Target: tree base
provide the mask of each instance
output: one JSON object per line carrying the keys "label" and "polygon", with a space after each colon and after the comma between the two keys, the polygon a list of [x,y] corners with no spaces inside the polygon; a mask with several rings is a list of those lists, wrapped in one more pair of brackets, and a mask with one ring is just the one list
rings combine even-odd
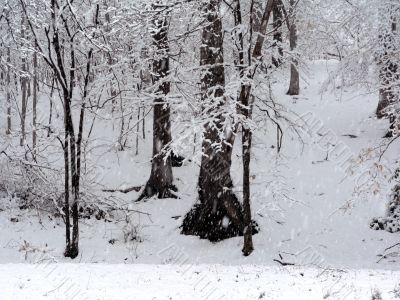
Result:
{"label": "tree base", "polygon": [[300,94],[299,90],[292,90],[290,88],[286,94],[290,96],[298,96]]}
{"label": "tree base", "polygon": [[74,259],[78,256],[79,252],[79,250],[77,246],[73,246],[73,245],[71,246],[67,246],[65,251],[64,253],[64,257],[68,257],[69,258]]}
{"label": "tree base", "polygon": [[[202,239],[207,239],[213,242],[217,242],[226,239],[239,236],[243,236],[244,222],[242,217],[239,218],[240,223],[231,221],[226,210],[223,206],[219,206],[215,212],[202,203],[197,203],[186,215],[181,226],[181,233],[185,235],[191,235],[198,236]],[[252,220],[252,234],[255,234],[259,232],[257,223]],[[236,200],[235,207],[241,210],[236,215],[243,216],[241,204]]]}
{"label": "tree base", "polygon": [[136,201],[137,202],[141,201],[141,200],[150,198],[156,195],[158,199],[172,198],[174,199],[178,198],[176,194],[173,193],[178,191],[178,190],[175,185],[172,185],[161,187],[157,185],[152,183],[149,181],[144,188],[144,190]]}
{"label": "tree base", "polygon": [[252,253],[254,249],[253,246],[244,246],[242,250],[242,252],[244,256],[248,256]]}
{"label": "tree base", "polygon": [[[386,217],[380,218],[374,218],[370,224],[370,228],[376,230],[383,230],[387,231],[391,233],[400,232],[400,185],[396,185],[393,190],[388,206],[388,212]],[[400,175],[400,170],[399,173]]]}

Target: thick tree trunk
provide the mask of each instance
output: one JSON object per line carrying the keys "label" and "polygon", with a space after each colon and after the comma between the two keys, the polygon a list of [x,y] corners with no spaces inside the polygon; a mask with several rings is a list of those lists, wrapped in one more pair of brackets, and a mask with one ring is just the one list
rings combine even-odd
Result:
{"label": "thick tree trunk", "polygon": [[281,63],[283,54],[282,41],[282,35],[283,13],[283,3],[279,0],[275,0],[274,2],[273,13],[273,20],[274,36],[273,34],[274,44],[275,48],[277,48],[277,54],[272,57],[272,62],[275,67],[279,67]]}
{"label": "thick tree trunk", "polygon": [[[290,80],[289,89],[287,93],[289,95],[299,95],[300,91],[300,82],[298,68],[298,63],[297,58],[293,57],[291,66],[290,71]],[[290,23],[289,38],[290,46],[290,50],[293,51],[296,49],[297,45],[297,28],[296,23],[295,4],[295,0],[290,0],[290,14],[291,18]]]}
{"label": "thick tree trunk", "polygon": [[379,58],[380,72],[379,76],[380,82],[381,87],[379,91],[379,101],[377,109],[376,114],[378,118],[390,117],[390,113],[388,111],[389,106],[400,99],[393,90],[393,86],[400,78],[398,71],[399,68],[398,63],[395,59],[396,46],[394,40],[394,36],[397,30],[397,24],[396,20],[393,16],[391,19],[390,30],[383,30],[385,31],[380,37],[381,43],[383,46],[383,52]]}
{"label": "thick tree trunk", "polygon": [[194,235],[213,241],[217,241],[235,236],[243,235],[244,225],[243,208],[232,190],[233,186],[230,173],[233,138],[229,141],[224,138],[223,117],[219,112],[225,101],[224,94],[225,78],[224,69],[222,25],[220,17],[220,0],[212,0],[204,3],[203,10],[207,22],[202,31],[202,41],[200,51],[200,64],[203,68],[201,78],[203,97],[203,107],[207,107],[208,113],[214,116],[214,120],[205,125],[205,131],[202,145],[203,153],[201,162],[198,186],[199,201],[186,216],[181,227],[183,234]]}
{"label": "thick tree trunk", "polygon": [[150,177],[146,184],[144,189],[137,201],[157,195],[158,198],[175,198],[173,192],[177,190],[173,185],[173,177],[171,160],[171,156],[167,154],[167,148],[170,144],[172,140],[171,134],[170,107],[166,98],[170,91],[170,82],[164,79],[169,75],[169,54],[168,31],[168,21],[166,16],[154,21],[153,44],[157,50],[155,59],[153,62],[153,82],[157,87],[156,93],[158,97],[154,101],[154,105],[153,110],[154,114],[153,119],[153,157]]}

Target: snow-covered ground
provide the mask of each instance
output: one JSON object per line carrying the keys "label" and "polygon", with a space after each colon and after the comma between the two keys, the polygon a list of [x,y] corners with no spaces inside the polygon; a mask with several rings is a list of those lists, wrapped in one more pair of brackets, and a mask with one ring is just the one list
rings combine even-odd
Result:
{"label": "snow-covered ground", "polygon": [[[196,185],[198,168],[196,161],[186,162],[183,168],[174,168],[175,182],[179,189],[179,199],[154,199],[141,203],[132,203],[139,195],[134,192],[120,196],[130,208],[150,214],[132,213],[130,225],[123,219],[108,222],[83,219],[80,226],[80,256],[73,261],[63,258],[64,226],[62,220],[50,217],[44,212],[18,210],[11,205],[0,212],[0,299],[63,299],[68,284],[80,293],[75,299],[136,299],[206,299],[207,291],[216,290],[209,299],[340,299],[370,299],[376,288],[382,293],[382,299],[394,299],[396,287],[400,282],[400,263],[395,255],[400,246],[385,250],[399,241],[399,235],[369,229],[371,218],[385,215],[385,199],[382,195],[354,201],[354,189],[362,180],[362,169],[346,175],[341,159],[328,155],[320,133],[330,133],[332,146],[342,144],[354,159],[362,149],[376,147],[384,134],[388,123],[373,118],[378,96],[360,91],[338,89],[320,94],[321,86],[326,78],[329,63],[320,62],[310,65],[309,85],[303,84],[302,95],[294,99],[285,95],[286,84],[274,84],[274,97],[299,115],[309,114],[322,125],[322,131],[304,131],[304,145],[293,137],[285,136],[281,159],[275,160],[276,129],[271,126],[269,135],[262,132],[255,135],[252,166],[252,213],[260,228],[260,233],[254,236],[255,251],[248,258],[241,255],[242,237],[234,238],[214,244],[194,237],[180,235],[179,230],[182,218],[196,200]],[[128,186],[145,184],[150,171],[150,138],[136,157],[133,150],[116,154],[108,153],[98,158],[98,164],[103,164],[106,172],[102,182],[111,189],[125,182]],[[238,146],[231,175],[240,194],[240,150]],[[392,146],[385,159],[392,160],[400,149],[398,144]],[[125,242],[123,234],[128,231],[138,233],[133,241]],[[296,265],[283,267],[274,259]],[[387,186],[380,186],[384,193]]]}
{"label": "snow-covered ground", "polygon": [[[132,265],[114,264],[81,264],[77,267],[72,264],[47,264],[37,265],[15,264],[2,265],[1,271],[9,275],[0,277],[0,288],[3,299],[143,299],[249,299],[339,299],[343,300],[360,299],[393,299],[400,297],[399,272],[385,271],[353,270],[323,271],[316,269],[305,269],[293,267],[274,267],[245,265],[241,266],[205,265],[148,265],[138,264]],[[383,298],[371,298],[379,294]]]}

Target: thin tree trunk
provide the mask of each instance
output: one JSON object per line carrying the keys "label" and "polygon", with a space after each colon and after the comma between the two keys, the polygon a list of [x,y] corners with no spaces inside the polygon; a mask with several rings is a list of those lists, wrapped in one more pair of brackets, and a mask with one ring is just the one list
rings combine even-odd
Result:
{"label": "thin tree trunk", "polygon": [[50,137],[51,131],[52,122],[53,108],[53,99],[54,87],[56,79],[56,75],[54,73],[52,81],[50,94],[49,101],[49,117],[48,128],[48,132],[47,137]]}
{"label": "thin tree trunk", "polygon": [[142,108],[142,135],[144,141],[146,139],[145,128],[145,107],[143,103]]}
{"label": "thin tree trunk", "polygon": [[[68,19],[64,15],[59,16],[60,11],[56,0],[51,0],[50,4],[51,8],[51,30],[46,27],[44,31],[48,42],[47,46],[50,52],[54,53],[54,57],[49,57],[43,56],[44,61],[52,68],[59,88],[62,94],[64,107],[64,130],[65,134],[63,144],[65,171],[64,186],[65,192],[64,199],[64,203],[66,230],[66,248],[64,253],[65,257],[76,258],[79,252],[79,210],[80,190],[81,156],[81,146],[82,140],[86,98],[88,95],[88,86],[91,74],[91,65],[93,48],[88,53],[84,86],[84,91],[81,108],[78,135],[76,140],[72,115],[72,100],[74,89],[76,85],[76,80],[82,78],[77,75],[74,37],[77,36],[70,33]],[[63,45],[61,45],[58,27],[61,20],[70,41],[63,39]],[[95,25],[98,26],[99,6],[97,3],[95,21]],[[33,34],[36,45],[43,54],[43,52],[35,34]],[[26,17],[27,15],[25,4],[22,0],[21,4]],[[28,23],[33,33],[34,31],[33,26],[28,17]],[[69,50],[69,56],[67,61],[64,52]],[[72,206],[70,208],[70,198],[71,194],[73,198]],[[72,217],[72,236],[71,233],[71,215]]]}
{"label": "thin tree trunk", "polygon": [[69,81],[69,86],[68,95],[65,99],[66,105],[66,116],[65,114],[66,122],[66,129],[69,133],[70,141],[70,157],[71,179],[71,193],[73,197],[73,201],[71,209],[72,213],[73,228],[71,245],[70,252],[71,258],[76,258],[79,252],[79,245],[78,247],[79,239],[79,225],[78,221],[79,215],[78,209],[79,207],[79,178],[77,160],[78,162],[77,145],[75,137],[75,133],[73,124],[72,111],[72,102],[73,92],[75,84],[76,73],[75,72],[75,52],[73,44],[75,42],[71,38],[70,47],[71,45],[70,55],[71,63]]}
{"label": "thin tree trunk", "polygon": [[139,106],[137,116],[136,133],[136,148],[135,155],[138,155],[139,153],[139,137],[140,121],[140,108]]}
{"label": "thin tree trunk", "polygon": [[[61,85],[64,103],[64,116],[65,144],[64,152],[67,151],[64,155],[64,159],[69,157],[69,161],[65,159],[65,175],[66,187],[69,187],[69,182],[67,183],[67,178],[71,177],[71,193],[73,200],[71,208],[72,222],[72,241],[71,236],[67,237],[67,242],[69,238],[71,243],[67,243],[64,255],[71,258],[77,258],[79,251],[78,243],[79,239],[78,221],[79,177],[77,174],[77,167],[76,163],[77,159],[76,144],[71,109],[73,92],[75,84],[75,54],[73,37],[70,36],[70,60],[69,77],[67,80],[67,70],[64,68],[63,57],[64,59],[63,50],[60,43],[59,32],[55,27],[57,23],[56,22],[57,6],[55,0],[51,0],[51,4],[52,10],[51,15],[53,27],[53,36],[51,44],[54,49],[56,60],[55,65],[51,65],[57,76],[57,80]],[[65,206],[66,214],[70,215],[69,198],[69,188],[65,193]],[[66,233],[70,233],[70,222],[69,217],[66,223],[67,231]],[[68,145],[69,147],[69,156],[68,153]],[[64,18],[63,22],[67,22]]]}
{"label": "thin tree trunk", "polygon": [[290,80],[289,89],[287,93],[289,95],[299,95],[300,91],[300,82],[298,68],[298,62],[293,53],[297,46],[297,28],[296,23],[295,4],[295,0],[290,0],[290,7],[289,12],[291,17],[290,24],[289,36],[290,48],[293,56],[290,71]]}
{"label": "thin tree trunk", "polygon": [[[26,71],[26,67],[22,67],[22,70],[24,74],[22,79],[21,80],[22,98],[21,115],[20,120],[21,118],[21,131],[20,144],[22,147],[25,143],[26,139],[26,122],[27,102],[27,86]],[[25,59],[23,59],[23,65],[25,65]]]}
{"label": "thin tree trunk", "polygon": [[[248,55],[248,68],[247,72],[241,72],[241,83],[239,97],[239,102],[241,106],[239,110],[243,116],[245,121],[242,123],[242,136],[243,182],[243,194],[244,234],[244,243],[242,251],[245,256],[250,255],[254,249],[252,239],[252,234],[257,232],[255,225],[251,219],[250,180],[251,145],[252,139],[252,133],[250,127],[245,122],[251,120],[252,116],[252,104],[250,100],[251,98],[252,82],[261,56],[267,28],[271,14],[278,2],[274,0],[268,0],[261,21],[255,28],[254,19],[250,17],[250,29]],[[253,52],[251,48],[253,35],[253,29],[259,30],[256,41]],[[240,25],[241,19],[241,12],[238,10],[235,14],[235,19],[236,25]],[[250,10],[250,16],[254,15],[254,2],[252,2]]]}
{"label": "thin tree trunk", "polygon": [[10,93],[11,87],[10,67],[11,62],[11,58],[10,47],[8,47],[7,50],[7,72],[6,76],[7,90],[6,98],[7,104],[7,125],[6,134],[9,135],[11,134],[11,125],[12,127],[11,120],[12,122],[11,111],[12,107],[11,106],[11,91]]}
{"label": "thin tree trunk", "polygon": [[65,215],[66,235],[66,246],[64,254],[65,257],[70,257],[71,240],[70,227],[70,216],[69,193],[70,193],[69,186],[69,138],[68,133],[69,132],[65,131],[64,143],[63,147],[64,157],[64,211]]}
{"label": "thin tree trunk", "polygon": [[[35,158],[36,154],[36,150],[37,138],[36,129],[37,123],[36,125],[37,119],[37,104],[38,98],[37,100],[38,85],[38,81],[37,74],[38,68],[37,55],[36,51],[35,51],[33,55],[33,66],[34,70],[33,83],[33,97],[32,108],[33,118],[32,122],[33,122],[32,139],[33,157]],[[36,50],[36,46],[35,49]]]}
{"label": "thin tree trunk", "polygon": [[[25,144],[26,140],[26,121],[27,103],[28,93],[27,88],[28,90],[27,68],[26,53],[22,53],[22,69],[21,86],[22,96],[21,113],[20,117],[21,121],[21,132],[20,145],[22,146]],[[21,25],[21,34],[23,40],[25,37],[25,18],[23,15]]]}
{"label": "thin tree trunk", "polygon": [[242,144],[243,166],[243,199],[244,221],[245,225],[244,232],[244,243],[242,251],[245,256],[250,255],[254,249],[253,245],[252,236],[253,231],[252,228],[251,212],[250,199],[250,169],[251,155],[252,133],[250,128],[246,127],[242,129]]}
{"label": "thin tree trunk", "polygon": [[[244,243],[242,251],[245,256],[249,256],[254,249],[252,239],[253,229],[251,217],[250,196],[250,185],[249,181],[250,167],[251,132],[247,126],[242,126],[242,149],[243,171],[243,210],[244,228],[243,233],[244,239]],[[244,46],[243,35],[241,32],[238,37],[239,39],[238,43],[239,47],[239,65],[240,77],[242,81],[241,86],[243,85],[243,81],[245,78],[245,69]],[[243,98],[241,92],[238,102],[237,111],[242,114],[247,120],[250,116],[250,110],[245,108],[249,108],[248,98]],[[233,8],[235,27],[239,28],[242,24],[242,15],[241,11],[240,0],[235,0]],[[254,22],[254,18],[250,17],[250,28],[249,40],[252,40]],[[254,1],[251,2],[250,9],[250,15],[254,16]],[[251,55],[250,42],[249,44],[248,58],[250,66],[252,58]]]}

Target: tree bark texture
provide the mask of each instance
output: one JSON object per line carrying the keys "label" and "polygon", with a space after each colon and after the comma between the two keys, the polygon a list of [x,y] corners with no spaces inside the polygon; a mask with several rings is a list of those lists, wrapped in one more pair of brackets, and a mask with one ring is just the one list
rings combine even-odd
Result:
{"label": "tree bark texture", "polygon": [[[298,69],[298,63],[297,59],[293,56],[290,71],[290,80],[289,89],[287,93],[289,95],[299,95],[300,91],[300,81]],[[290,10],[289,10],[291,18],[290,22],[289,39],[290,45],[290,49],[292,52],[296,49],[297,45],[297,28],[296,23],[295,4],[295,0],[290,0]]]}
{"label": "tree bark texture", "polygon": [[233,185],[230,173],[233,141],[225,138],[223,124],[224,118],[220,111],[225,102],[224,93],[225,82],[223,48],[223,35],[220,14],[220,0],[214,0],[204,2],[202,10],[206,19],[206,23],[202,30],[200,54],[200,64],[203,68],[201,75],[202,100],[204,111],[214,119],[205,125],[202,146],[203,155],[201,162],[198,186],[198,203],[187,213],[181,226],[183,234],[194,235],[213,241],[217,241],[231,237],[243,235],[244,224],[243,208],[232,190]]}
{"label": "tree bark texture", "polygon": [[169,53],[168,30],[168,20],[166,15],[154,20],[153,44],[156,50],[155,57],[153,64],[153,84],[156,85],[156,93],[157,97],[154,99],[153,132],[153,154],[151,172],[150,176],[141,195],[137,201],[157,195],[158,198],[173,198],[177,197],[171,192],[177,190],[173,184],[173,176],[171,159],[171,155],[168,155],[167,147],[169,146],[172,140],[171,132],[170,107],[166,98],[170,91],[170,83],[167,78],[169,74]]}

